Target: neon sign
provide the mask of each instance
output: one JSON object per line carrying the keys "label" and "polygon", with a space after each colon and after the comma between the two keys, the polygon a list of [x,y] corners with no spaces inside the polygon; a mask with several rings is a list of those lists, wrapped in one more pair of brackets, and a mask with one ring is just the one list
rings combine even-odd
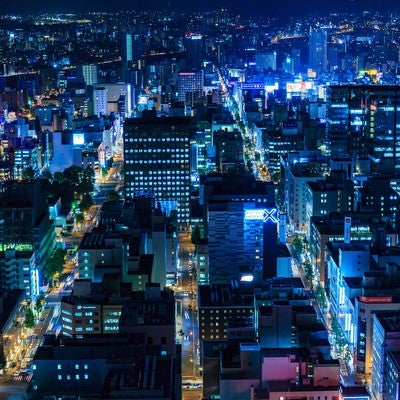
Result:
{"label": "neon sign", "polygon": [[274,223],[278,223],[277,213],[277,209],[275,208],[271,208],[273,209],[253,209],[245,210],[245,217],[244,215],[245,220],[262,220],[264,223],[268,221],[272,221]]}

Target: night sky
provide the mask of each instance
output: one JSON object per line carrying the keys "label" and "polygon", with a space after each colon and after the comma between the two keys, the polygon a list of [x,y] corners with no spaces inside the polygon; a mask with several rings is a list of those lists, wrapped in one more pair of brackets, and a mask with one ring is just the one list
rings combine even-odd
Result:
{"label": "night sky", "polygon": [[1,13],[20,14],[50,12],[76,12],[99,11],[137,10],[156,9],[161,10],[166,9],[180,11],[199,11],[214,10],[222,6],[226,7],[230,10],[246,15],[254,15],[277,16],[282,17],[307,15],[311,14],[322,15],[328,12],[359,11],[369,10],[374,11],[400,11],[399,0],[280,0],[265,1],[257,0],[141,0],[20,0],[16,2],[1,0]]}

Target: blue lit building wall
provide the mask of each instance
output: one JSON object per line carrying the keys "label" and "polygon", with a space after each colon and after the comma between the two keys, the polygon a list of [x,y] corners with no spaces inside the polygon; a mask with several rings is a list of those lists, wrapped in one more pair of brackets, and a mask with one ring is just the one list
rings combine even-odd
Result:
{"label": "blue lit building wall", "polygon": [[360,158],[370,157],[373,170],[379,172],[396,172],[400,170],[400,149],[399,142],[400,126],[398,122],[400,118],[400,92],[397,85],[343,85],[341,86],[330,86],[327,90],[327,153],[333,156],[356,155]]}
{"label": "blue lit building wall", "polygon": [[271,207],[267,210],[269,210],[269,214],[268,218],[264,221],[263,226],[263,278],[269,278],[277,276],[277,231],[278,223],[277,212],[276,208]]}
{"label": "blue lit building wall", "polygon": [[223,204],[210,204],[208,213],[209,255],[209,280],[210,284],[228,283],[232,280],[239,280],[245,274],[253,274],[255,281],[270,276],[276,276],[277,228],[277,214],[275,206],[270,204],[250,202],[228,202]]}
{"label": "blue lit building wall", "polygon": [[254,269],[256,278],[264,278],[275,277],[277,274],[277,231],[278,219],[277,210],[274,205],[268,204],[258,204],[253,208],[246,208],[244,215],[244,239],[245,247],[249,256],[250,264]]}

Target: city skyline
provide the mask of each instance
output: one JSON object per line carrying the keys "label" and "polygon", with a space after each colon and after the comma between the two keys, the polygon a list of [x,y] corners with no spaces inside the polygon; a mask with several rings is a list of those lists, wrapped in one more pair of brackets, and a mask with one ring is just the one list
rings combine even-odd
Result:
{"label": "city skyline", "polygon": [[272,5],[255,0],[248,2],[241,2],[229,0],[221,0],[215,1],[207,0],[200,3],[188,2],[181,0],[167,0],[169,1],[155,0],[150,3],[143,0],[133,3],[127,0],[119,0],[112,2],[89,0],[83,3],[76,0],[66,2],[59,0],[52,1],[50,4],[44,0],[39,0],[33,3],[27,0],[21,0],[17,7],[12,4],[4,4],[2,10],[2,14],[23,14],[60,13],[115,12],[126,10],[132,11],[161,10],[172,10],[176,12],[200,12],[213,11],[219,8],[226,8],[233,12],[247,16],[258,16],[288,18],[295,16],[304,16],[308,15],[323,16],[330,13],[343,12],[394,12],[398,10],[397,3],[393,0],[386,0],[379,2],[368,0],[364,1],[358,0],[340,0],[333,3],[326,3],[315,0],[309,1],[305,4],[292,0],[283,0]]}
{"label": "city skyline", "polygon": [[[0,30],[0,284],[0,370],[0,400],[12,400],[5,388],[17,389],[23,398],[147,398],[175,400],[213,399],[236,400],[258,399],[391,400],[400,397],[400,34],[393,1],[380,4],[356,0],[325,5],[312,0],[306,4],[241,2],[189,3],[173,2],[134,3],[118,0],[112,4],[55,0],[45,8],[42,0],[30,5],[23,0],[11,14],[3,14]],[[386,13],[362,12],[374,7]],[[32,11],[39,15],[17,15]]]}

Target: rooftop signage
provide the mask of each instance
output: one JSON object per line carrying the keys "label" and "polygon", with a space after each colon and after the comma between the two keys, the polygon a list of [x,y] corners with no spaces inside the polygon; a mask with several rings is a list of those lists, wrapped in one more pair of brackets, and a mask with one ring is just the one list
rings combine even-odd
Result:
{"label": "rooftop signage", "polygon": [[392,296],[373,297],[365,296],[359,296],[359,301],[366,303],[392,303],[393,299]]}
{"label": "rooftop signage", "polygon": [[259,220],[264,222],[271,221],[274,223],[278,223],[277,210],[276,208],[272,208],[270,209],[249,209],[245,210],[245,217],[244,215],[245,220]]}

